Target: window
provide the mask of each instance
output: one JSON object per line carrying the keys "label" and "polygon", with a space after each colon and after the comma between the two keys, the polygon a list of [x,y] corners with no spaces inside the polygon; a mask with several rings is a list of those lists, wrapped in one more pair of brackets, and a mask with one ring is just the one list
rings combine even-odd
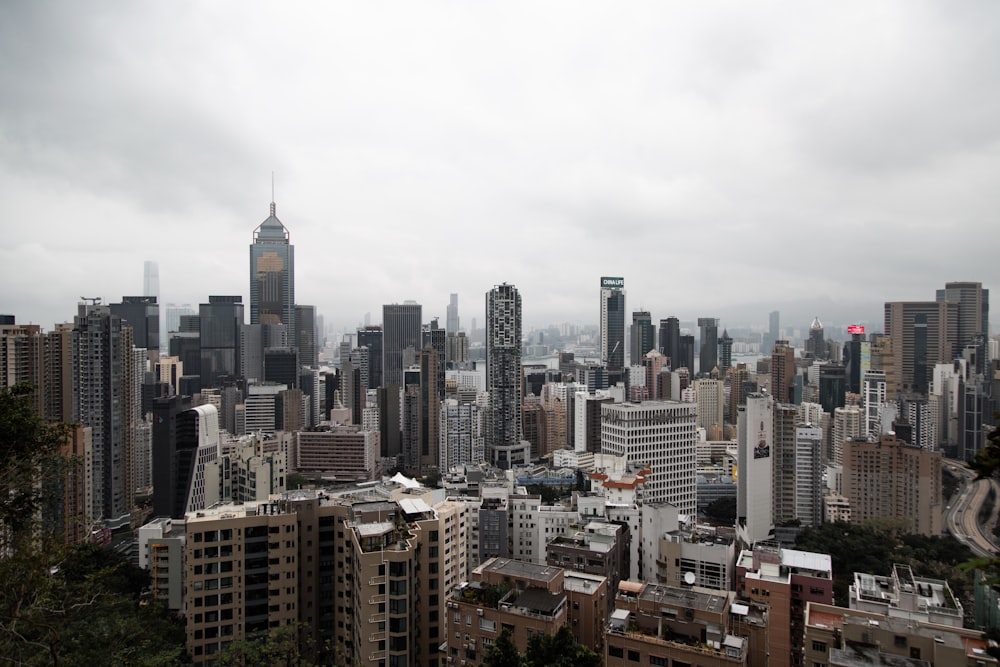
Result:
{"label": "window", "polygon": [[639,662],[640,658],[639,652],[634,650],[628,650],[628,661]]}
{"label": "window", "polygon": [[827,649],[827,645],[825,642],[817,641],[812,641],[812,650],[817,652],[821,652],[825,653]]}
{"label": "window", "polygon": [[619,646],[614,646],[612,645],[608,647],[609,656],[613,657],[622,658],[624,657],[624,649]]}
{"label": "window", "polygon": [[649,664],[658,667],[668,667],[668,662],[667,658],[658,656],[652,656],[652,654],[649,658]]}

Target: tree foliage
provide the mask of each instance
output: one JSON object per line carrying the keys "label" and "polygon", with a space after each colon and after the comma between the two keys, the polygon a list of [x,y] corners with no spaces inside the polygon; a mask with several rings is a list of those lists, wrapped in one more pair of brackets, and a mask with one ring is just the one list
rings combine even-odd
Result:
{"label": "tree foliage", "polygon": [[29,384],[20,384],[10,388],[0,389],[0,524],[4,529],[8,545],[15,545],[22,538],[30,537],[36,513],[42,501],[41,490],[46,487],[39,483],[39,476],[53,458],[66,439],[67,429],[66,425],[51,425],[44,423],[38,415],[31,400],[34,389]]}
{"label": "tree foliage", "polygon": [[484,667],[524,667],[523,658],[518,651],[512,640],[510,630],[503,629],[497,639],[486,651],[484,655],[483,662]]}
{"label": "tree foliage", "polygon": [[505,629],[485,653],[483,663],[484,667],[599,667],[602,662],[601,656],[587,647],[577,642],[569,626],[563,626],[553,635],[537,633],[530,636],[525,654],[519,653],[511,638],[510,631]]}
{"label": "tree foliage", "polygon": [[737,501],[735,497],[722,497],[711,502],[705,509],[706,517],[710,520],[722,525],[726,525],[731,526],[735,524],[737,512]]}
{"label": "tree foliage", "polygon": [[804,529],[798,536],[795,547],[799,549],[831,555],[834,578],[834,595],[838,605],[847,606],[849,587],[853,582],[854,573],[859,572],[887,576],[895,563],[910,565],[916,575],[947,580],[957,596],[962,597],[971,584],[968,575],[956,570],[956,566],[972,558],[972,551],[952,536],[927,536],[902,533],[894,523],[887,522],[861,526],[845,523],[829,523]]}
{"label": "tree foliage", "polygon": [[161,666],[186,664],[182,620],[158,604],[143,600],[142,595],[148,584],[148,574],[128,562],[125,556],[114,551],[87,544],[66,549],[37,542],[33,548],[22,548],[0,561],[0,580],[5,582],[0,593],[0,655],[13,664],[44,665],[107,664]]}

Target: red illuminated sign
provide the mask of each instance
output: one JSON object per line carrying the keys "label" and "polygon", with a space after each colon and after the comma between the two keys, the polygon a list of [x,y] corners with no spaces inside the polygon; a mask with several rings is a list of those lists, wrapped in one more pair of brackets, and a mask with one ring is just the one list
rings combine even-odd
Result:
{"label": "red illuminated sign", "polygon": [[849,325],[847,328],[847,332],[850,334],[864,334],[866,328],[862,325]]}

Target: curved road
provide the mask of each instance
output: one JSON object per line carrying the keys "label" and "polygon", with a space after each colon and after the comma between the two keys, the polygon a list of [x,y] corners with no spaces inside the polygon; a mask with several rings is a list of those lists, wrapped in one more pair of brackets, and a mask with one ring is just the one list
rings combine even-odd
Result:
{"label": "curved road", "polygon": [[[951,472],[961,478],[961,485],[956,495],[953,496],[944,517],[944,526],[947,531],[969,547],[979,557],[991,557],[996,555],[998,548],[990,538],[990,532],[978,523],[979,510],[985,502],[991,488],[997,490],[996,480],[975,480],[975,473],[967,468],[963,462],[945,459],[945,463]],[[1000,502],[1000,495],[996,495],[995,504]]]}

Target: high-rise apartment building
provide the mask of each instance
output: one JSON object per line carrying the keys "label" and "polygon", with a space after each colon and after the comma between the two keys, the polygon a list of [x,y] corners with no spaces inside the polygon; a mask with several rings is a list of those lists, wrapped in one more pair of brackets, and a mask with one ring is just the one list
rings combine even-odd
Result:
{"label": "high-rise apartment building", "polygon": [[289,341],[296,341],[294,270],[294,246],[290,243],[288,231],[276,216],[276,204],[272,201],[270,205],[270,215],[254,230],[252,243],[250,247],[250,324],[283,324],[289,332]]}
{"label": "high-rise apartment building", "polygon": [[403,381],[403,371],[407,364],[404,361],[404,353],[409,348],[412,354],[411,363],[415,360],[416,353],[421,347],[422,306],[413,301],[406,301],[402,304],[387,304],[383,306],[382,363],[382,386],[394,385],[401,388]]}
{"label": "high-rise apartment building", "polygon": [[737,501],[737,529],[745,543],[751,544],[768,539],[773,532],[772,507],[772,482],[773,470],[772,461],[774,414],[774,399],[770,395],[753,393],[747,396],[745,402],[738,407],[737,434],[738,456]]}
{"label": "high-rise apartment building", "polygon": [[722,428],[724,421],[725,407],[724,382],[718,379],[702,378],[694,381],[693,385],[695,389],[698,412],[698,427],[708,429],[715,427]]}
{"label": "high-rise apartment building", "polygon": [[72,345],[73,370],[73,420],[92,429],[92,451],[88,465],[88,486],[89,516],[114,527],[127,523],[134,504],[134,437],[136,405],[140,398],[135,392],[132,329],[110,311],[108,306],[81,304],[74,322]]}
{"label": "high-rise apartment building", "polygon": [[440,406],[439,465],[441,471],[447,471],[459,465],[477,466],[485,461],[485,440],[483,430],[483,415],[480,406],[473,403],[461,402],[454,399],[446,399]]}
{"label": "high-rise apartment building", "polygon": [[620,277],[601,277],[600,304],[600,343],[601,360],[610,370],[618,374],[624,366],[625,354],[625,300],[624,279]]}
{"label": "high-rise apartment building", "polygon": [[696,483],[695,479],[697,432],[697,408],[696,404],[668,401],[649,401],[642,403],[605,403],[601,405],[601,439],[602,453],[625,457],[629,463],[647,463],[651,470],[645,481],[644,494],[646,503],[669,503],[685,514],[694,514],[696,510]]}
{"label": "high-rise apartment building", "polygon": [[803,527],[818,526],[822,521],[822,475],[824,468],[824,460],[822,448],[823,430],[816,425],[798,425],[795,430],[795,517]]}
{"label": "high-rise apartment building", "polygon": [[941,453],[928,451],[898,440],[892,435],[882,435],[876,442],[850,441],[844,444],[843,467],[843,490],[851,505],[851,521],[860,525],[873,519],[894,518],[905,521],[908,531],[929,536],[939,535],[942,527]]}
{"label": "high-rise apartment building", "polygon": [[771,366],[770,370],[771,380],[771,392],[776,401],[783,403],[794,403],[794,389],[793,380],[795,373],[794,350],[786,340],[777,340],[771,353]]}
{"label": "high-rise apartment building", "polygon": [[522,322],[521,297],[515,286],[504,283],[495,287],[486,294],[486,312],[487,390],[489,394],[487,449],[520,444],[521,406],[521,344]]}
{"label": "high-rise apartment building", "polygon": [[718,364],[718,319],[714,318],[698,318],[698,324],[700,335],[699,360],[699,375],[707,376]]}

